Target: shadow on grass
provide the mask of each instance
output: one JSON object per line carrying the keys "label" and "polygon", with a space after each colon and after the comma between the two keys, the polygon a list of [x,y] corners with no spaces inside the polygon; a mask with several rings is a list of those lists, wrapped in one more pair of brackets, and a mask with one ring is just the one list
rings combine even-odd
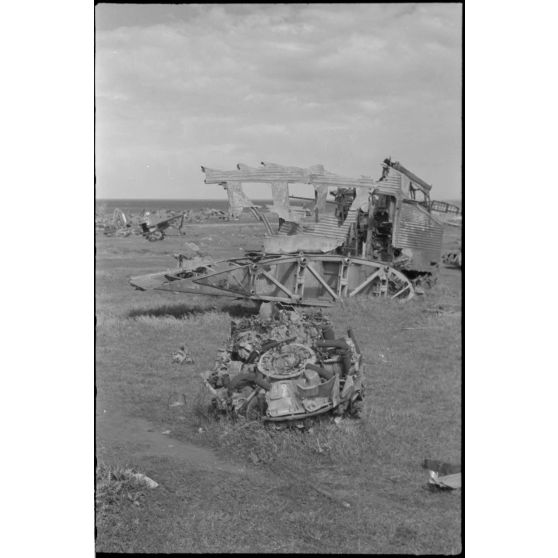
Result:
{"label": "shadow on grass", "polygon": [[178,319],[203,314],[210,312],[224,312],[235,318],[250,316],[256,314],[258,311],[257,307],[248,303],[222,304],[217,304],[205,306],[195,305],[181,304],[172,305],[163,305],[152,308],[139,308],[128,311],[127,318],[148,317],[174,317]]}

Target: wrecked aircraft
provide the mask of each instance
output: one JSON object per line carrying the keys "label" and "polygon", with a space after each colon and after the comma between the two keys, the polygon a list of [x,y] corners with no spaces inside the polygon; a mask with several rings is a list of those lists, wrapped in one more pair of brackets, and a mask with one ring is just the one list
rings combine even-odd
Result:
{"label": "wrecked aircraft", "polygon": [[115,236],[128,237],[132,232],[131,224],[129,223],[125,213],[121,209],[115,208],[111,221],[103,225],[103,231],[104,235],[110,237]]}
{"label": "wrecked aircraft", "polygon": [[142,234],[147,240],[154,241],[163,240],[165,237],[167,229],[172,226],[176,227],[180,234],[182,234],[182,230],[185,214],[179,214],[153,224],[149,223],[149,218],[140,223]]}
{"label": "wrecked aircraft", "polygon": [[[405,300],[413,297],[416,287],[434,280],[440,260],[443,226],[431,213],[430,186],[399,163],[387,159],[383,161],[381,177],[377,180],[368,177],[348,178],[328,172],[320,165],[306,169],[265,163],[256,169],[239,164],[234,171],[220,171],[202,167],[206,184],[222,185],[228,193],[231,219],[247,208],[264,226],[263,251],[249,253],[244,257],[224,260],[207,266],[194,268],[187,262],[177,269],[131,278],[130,283],[138,289],[153,289],[200,294],[218,294],[257,300],[302,305],[328,306],[343,298],[362,294]],[[269,209],[279,217],[279,227],[274,231],[266,214],[247,197],[242,189],[242,182],[266,183],[271,186],[273,204]],[[290,205],[289,186],[293,182],[313,185],[315,194],[311,210]],[[326,200],[331,189],[335,196],[334,203]]]}

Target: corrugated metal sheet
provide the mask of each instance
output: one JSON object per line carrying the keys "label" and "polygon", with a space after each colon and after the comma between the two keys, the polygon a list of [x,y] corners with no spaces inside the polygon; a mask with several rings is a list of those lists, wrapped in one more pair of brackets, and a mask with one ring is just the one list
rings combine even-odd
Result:
{"label": "corrugated metal sheet", "polygon": [[346,219],[340,227],[336,216],[330,215],[324,215],[319,218],[319,222],[295,223],[283,223],[278,233],[283,236],[290,235],[306,234],[343,240],[347,237],[350,225],[356,221],[357,210],[352,209],[348,211]]}
{"label": "corrugated metal sheet", "polygon": [[285,236],[290,235],[288,236],[299,234],[302,230],[302,224],[299,222],[292,222],[288,221],[281,224],[280,228],[276,234],[278,235]]}
{"label": "corrugated metal sheet", "polygon": [[224,171],[202,167],[202,172],[206,174],[205,183],[208,184],[233,181],[242,182],[298,182],[303,183],[307,182],[308,177],[307,173],[294,170],[286,170],[275,168],[255,168],[253,169],[242,167],[242,170]]}
{"label": "corrugated metal sheet", "polygon": [[414,267],[418,269],[430,267],[431,262],[439,262],[441,254],[443,229],[442,225],[425,210],[416,204],[403,202],[399,216],[399,222],[395,232],[394,245],[398,248],[404,248],[412,251]]}
{"label": "corrugated metal sheet", "polygon": [[285,167],[274,165],[265,166],[254,168],[239,164],[236,170],[226,171],[211,169],[202,166],[202,172],[206,174],[205,184],[213,184],[232,181],[241,182],[259,182],[264,183],[269,182],[308,183],[325,186],[340,187],[371,188],[377,185],[377,181],[371,178],[365,177],[356,178],[340,176],[326,171],[319,165],[306,169],[302,169],[295,167]]}
{"label": "corrugated metal sheet", "polygon": [[338,240],[333,238],[307,234],[300,234],[291,236],[279,235],[264,236],[264,250],[269,253],[276,253],[289,254],[301,251],[312,252],[328,252],[333,250],[338,246],[342,244],[344,240]]}
{"label": "corrugated metal sheet", "polygon": [[317,174],[310,174],[310,182],[316,185],[321,185],[335,187],[360,188],[372,188],[378,185],[378,181],[371,178],[356,178],[344,177],[336,175],[328,174],[321,175]]}
{"label": "corrugated metal sheet", "polygon": [[356,210],[349,210],[345,220],[341,226],[338,225],[338,219],[334,216],[323,216],[318,223],[314,223],[309,230],[303,231],[309,234],[344,240],[347,236],[350,225],[356,220]]}
{"label": "corrugated metal sheet", "polygon": [[396,194],[400,193],[401,189],[401,178],[398,172],[390,170],[388,176],[384,179],[378,182],[376,190],[382,193],[391,194]]}

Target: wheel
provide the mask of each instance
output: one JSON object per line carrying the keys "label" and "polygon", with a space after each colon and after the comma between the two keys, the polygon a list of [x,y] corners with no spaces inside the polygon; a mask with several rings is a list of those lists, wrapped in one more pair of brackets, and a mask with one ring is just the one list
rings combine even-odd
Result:
{"label": "wheel", "polygon": [[384,288],[380,287],[380,296],[384,296],[391,299],[404,300],[410,299],[414,294],[412,283],[402,272],[390,267],[386,274],[386,285]]}

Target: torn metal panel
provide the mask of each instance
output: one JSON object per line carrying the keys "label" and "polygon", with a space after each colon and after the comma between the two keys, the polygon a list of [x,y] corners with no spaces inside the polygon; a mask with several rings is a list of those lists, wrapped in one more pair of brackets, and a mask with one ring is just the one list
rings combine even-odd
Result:
{"label": "torn metal panel", "polygon": [[393,242],[394,246],[403,249],[403,253],[411,257],[414,269],[421,271],[428,270],[439,262],[442,245],[443,226],[423,208],[418,204],[404,200],[401,206],[399,224],[395,231]]}
{"label": "torn metal panel", "polygon": [[449,489],[453,490],[458,489],[462,487],[462,473],[460,472],[444,476],[434,471],[429,471],[429,483],[443,489]]}
{"label": "torn metal panel", "polygon": [[[352,210],[356,211],[359,210],[368,212],[370,191],[367,189],[361,188],[363,189],[357,189],[355,198],[348,213]],[[349,213],[346,218],[349,219]],[[356,218],[356,214],[355,212],[354,218]]]}
{"label": "torn metal panel", "polygon": [[390,172],[387,176],[383,178],[378,181],[375,191],[390,195],[400,195],[402,191],[401,175],[395,172]]}
{"label": "torn metal panel", "polygon": [[344,239],[338,239],[330,237],[322,237],[321,235],[300,233],[295,235],[272,235],[264,237],[264,251],[268,253],[287,254],[301,251],[315,253],[326,253],[333,250],[342,244]]}
{"label": "torn metal panel", "polygon": [[[369,189],[356,189],[356,196],[343,222],[340,224],[334,215],[321,215],[317,221],[299,226],[289,232],[284,229],[275,235],[265,236],[264,241],[264,248],[265,252],[285,254],[300,251],[305,251],[315,253],[326,253],[334,250],[345,243],[351,226],[356,222],[358,210],[367,210],[369,202]],[[322,201],[316,203],[322,203],[325,209],[325,197],[329,188],[325,186],[317,186],[318,201],[322,195]]]}
{"label": "torn metal panel", "polygon": [[356,220],[356,209],[350,208],[345,219],[341,225],[339,225],[338,220],[334,215],[325,215],[318,222],[310,223],[304,225],[304,232],[317,235],[324,238],[333,238],[343,242],[345,241],[350,227]]}
{"label": "torn metal panel", "polygon": [[428,469],[429,475],[429,484],[441,489],[457,489],[462,487],[462,470],[461,465],[455,465],[435,460],[425,459],[423,463],[423,468]]}
{"label": "torn metal panel", "polygon": [[302,251],[326,253],[344,244],[347,238],[350,228],[356,221],[358,209],[363,204],[368,204],[368,192],[364,189],[360,195],[356,197],[344,221],[340,224],[334,215],[323,215],[318,221],[300,224],[296,227],[289,227],[290,231],[284,228],[276,234],[264,237],[264,251],[271,253],[289,253]]}

